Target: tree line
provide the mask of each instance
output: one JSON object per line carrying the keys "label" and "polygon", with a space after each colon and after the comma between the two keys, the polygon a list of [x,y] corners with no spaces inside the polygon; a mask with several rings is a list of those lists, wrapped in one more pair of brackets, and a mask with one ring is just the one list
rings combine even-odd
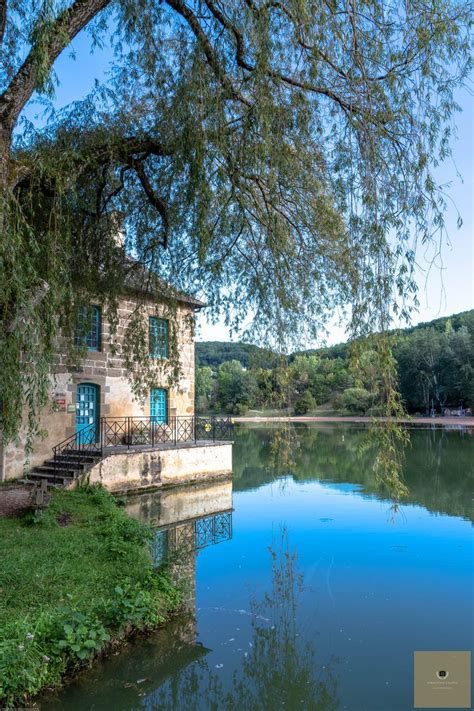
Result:
{"label": "tree line", "polygon": [[[361,349],[356,360],[349,343],[321,349],[294,353],[283,357],[248,343],[197,343],[196,406],[198,412],[212,411],[240,415],[250,410],[288,410],[297,415],[306,414],[323,406],[341,413],[377,415],[381,412],[378,396],[380,386],[377,356],[368,346]],[[393,332],[390,337],[398,375],[399,386],[404,405],[409,413],[442,413],[448,408],[474,408],[474,310],[407,329]]]}

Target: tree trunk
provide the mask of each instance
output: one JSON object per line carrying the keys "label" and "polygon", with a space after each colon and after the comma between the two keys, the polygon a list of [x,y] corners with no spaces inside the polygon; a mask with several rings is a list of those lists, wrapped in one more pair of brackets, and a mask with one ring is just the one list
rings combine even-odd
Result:
{"label": "tree trunk", "polygon": [[5,212],[8,202],[9,176],[9,165],[12,134],[12,129],[10,126],[0,123],[0,240],[4,234],[5,218]]}
{"label": "tree trunk", "polygon": [[[0,192],[2,203],[6,200],[6,196],[8,185],[8,179],[9,163],[12,135],[12,128],[7,124],[2,122],[0,125]],[[3,221],[3,206],[0,212],[0,225]]]}
{"label": "tree trunk", "polygon": [[[61,12],[51,24],[46,34],[40,40],[47,39],[46,45],[42,47],[37,44],[32,45],[28,54],[20,67],[7,86],[0,95],[0,193],[3,201],[5,200],[9,181],[9,161],[13,128],[23,108],[37,87],[39,68],[44,65],[51,69],[58,56],[70,43],[79,32],[85,27],[106,7],[110,4],[112,0],[75,0],[72,4]],[[0,41],[3,34],[4,24],[6,17],[6,3],[0,0],[1,5],[0,22]],[[0,213],[0,226],[3,219]]]}

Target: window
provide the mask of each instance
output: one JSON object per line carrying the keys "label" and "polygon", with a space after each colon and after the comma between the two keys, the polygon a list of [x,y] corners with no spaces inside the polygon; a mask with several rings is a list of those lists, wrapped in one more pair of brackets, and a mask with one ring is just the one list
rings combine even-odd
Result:
{"label": "window", "polygon": [[152,316],[149,316],[149,353],[151,358],[168,358],[169,352],[169,325],[168,320]]}
{"label": "window", "polygon": [[79,347],[86,346],[88,351],[97,351],[101,350],[101,311],[100,307],[94,305],[89,307],[79,307],[77,314],[77,320],[75,338],[75,345]]}

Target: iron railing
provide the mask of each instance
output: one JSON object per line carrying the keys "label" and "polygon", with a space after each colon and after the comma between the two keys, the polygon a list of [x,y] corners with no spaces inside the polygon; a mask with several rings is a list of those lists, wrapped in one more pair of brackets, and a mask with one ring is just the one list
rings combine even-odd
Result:
{"label": "iron railing", "polygon": [[103,449],[96,422],[80,430],[53,447],[54,475],[54,483],[56,483],[57,476],[62,464],[67,460],[69,464],[75,460],[79,463],[90,457],[94,459],[102,456]]}
{"label": "iron railing", "polygon": [[177,445],[183,443],[195,443],[199,441],[221,441],[230,440],[232,433],[232,418],[184,416],[171,417],[167,423],[159,422],[156,417],[132,416],[130,417],[101,417],[98,428],[94,423],[77,432],[53,447],[54,463],[54,481],[56,482],[57,474],[65,460],[83,462],[90,457],[97,458],[102,457],[104,448],[124,446],[128,449],[138,446],[158,446],[162,444]]}
{"label": "iron railing", "polygon": [[102,447],[119,446],[125,446],[129,448],[142,445],[154,446],[162,444],[194,443],[198,441],[221,441],[230,439],[232,431],[232,418],[181,416],[171,417],[167,423],[159,422],[156,417],[135,416],[131,417],[107,417],[101,418],[100,433]]}

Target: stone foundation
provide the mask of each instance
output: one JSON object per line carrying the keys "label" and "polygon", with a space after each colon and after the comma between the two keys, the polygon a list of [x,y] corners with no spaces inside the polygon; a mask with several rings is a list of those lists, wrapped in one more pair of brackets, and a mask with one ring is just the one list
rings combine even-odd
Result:
{"label": "stone foundation", "polygon": [[145,451],[130,451],[110,454],[91,468],[78,482],[100,483],[111,492],[123,492],[158,487],[166,487],[218,479],[232,476],[232,442],[210,442],[203,445],[199,444],[166,449],[149,449]]}

